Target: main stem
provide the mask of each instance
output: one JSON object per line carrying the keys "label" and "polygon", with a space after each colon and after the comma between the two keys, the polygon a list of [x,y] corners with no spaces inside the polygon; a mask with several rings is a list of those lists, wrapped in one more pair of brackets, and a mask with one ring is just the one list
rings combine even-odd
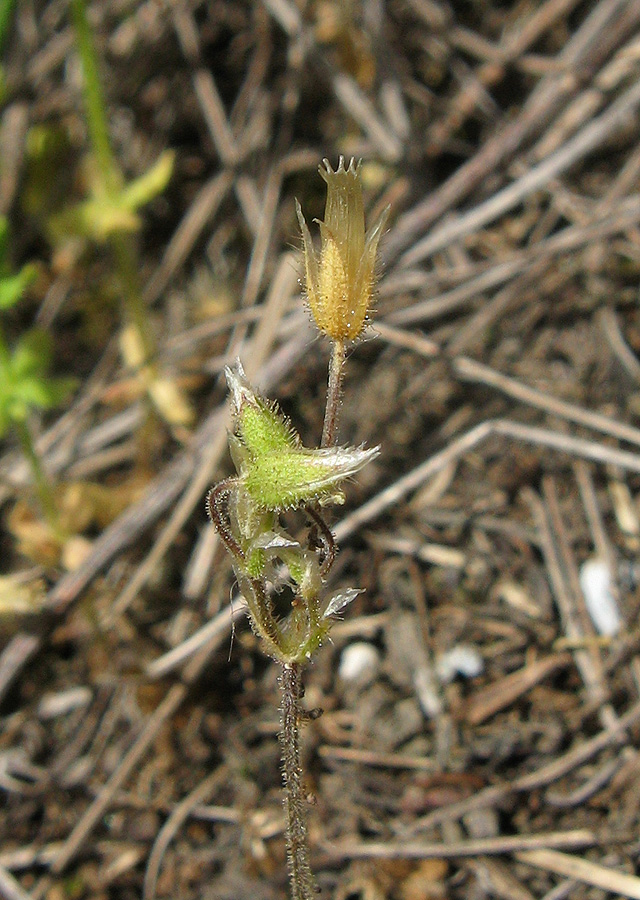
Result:
{"label": "main stem", "polygon": [[301,714],[300,701],[302,693],[301,665],[297,663],[282,664],[281,680],[282,694],[280,737],[283,761],[283,777],[285,789],[285,800],[287,848],[292,900],[316,900],[317,894],[314,880],[309,863],[309,846],[307,822],[307,801],[303,791],[302,772],[300,756],[300,722]]}
{"label": "main stem", "polygon": [[[292,900],[316,900],[317,892],[309,860],[309,844],[307,820],[307,800],[304,796],[302,770],[300,755],[300,724],[302,713],[300,702],[302,695],[302,666],[298,663],[283,663],[281,681],[282,694],[280,739],[282,750],[285,799],[287,849]],[[326,408],[321,445],[324,448],[334,446],[337,439],[337,428],[342,387],[346,347],[344,341],[334,341],[329,371]]]}

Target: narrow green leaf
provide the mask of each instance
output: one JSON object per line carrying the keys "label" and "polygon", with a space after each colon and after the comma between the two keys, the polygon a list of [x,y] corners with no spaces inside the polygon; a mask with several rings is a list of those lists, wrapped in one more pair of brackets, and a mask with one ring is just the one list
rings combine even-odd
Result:
{"label": "narrow green leaf", "polygon": [[166,149],[148,171],[125,186],[120,194],[120,203],[124,209],[134,212],[162,193],[168,185],[173,172],[175,157],[174,152]]}
{"label": "narrow green leaf", "polygon": [[35,265],[29,264],[23,267],[20,272],[14,275],[0,278],[0,309],[8,309],[17,304],[22,297],[26,289],[35,278],[37,273],[37,269]]}
{"label": "narrow green leaf", "polygon": [[51,360],[52,352],[52,339],[50,333],[38,328],[33,328],[20,337],[11,356],[10,367],[11,377],[14,382],[18,382],[24,378],[36,376],[44,377]]}

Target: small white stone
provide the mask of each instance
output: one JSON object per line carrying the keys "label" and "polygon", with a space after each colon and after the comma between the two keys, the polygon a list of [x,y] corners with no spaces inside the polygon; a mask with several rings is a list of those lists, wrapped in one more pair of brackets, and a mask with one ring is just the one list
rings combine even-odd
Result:
{"label": "small white stone", "polygon": [[610,568],[604,560],[595,557],[588,560],[581,566],[579,576],[581,588],[583,593],[587,610],[598,633],[607,636],[612,636],[618,633],[623,625],[613,588]]}
{"label": "small white stone", "polygon": [[379,652],[372,644],[365,642],[356,642],[347,646],[341,656],[339,667],[339,677],[345,682],[365,684],[373,680],[378,670],[380,661]]}
{"label": "small white stone", "polygon": [[484,663],[481,655],[475,647],[470,645],[460,644],[451,648],[440,656],[436,664],[436,672],[442,683],[450,683],[458,675],[468,678],[478,677],[484,671]]}

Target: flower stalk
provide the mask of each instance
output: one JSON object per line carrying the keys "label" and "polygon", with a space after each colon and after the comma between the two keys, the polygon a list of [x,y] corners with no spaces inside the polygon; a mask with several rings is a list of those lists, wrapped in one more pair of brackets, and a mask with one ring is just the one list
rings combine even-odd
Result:
{"label": "flower stalk", "polygon": [[337,427],[344,375],[344,364],[346,356],[346,346],[343,340],[334,340],[332,347],[332,352],[330,361],[326,405],[321,445],[323,447],[331,447],[337,442]]}

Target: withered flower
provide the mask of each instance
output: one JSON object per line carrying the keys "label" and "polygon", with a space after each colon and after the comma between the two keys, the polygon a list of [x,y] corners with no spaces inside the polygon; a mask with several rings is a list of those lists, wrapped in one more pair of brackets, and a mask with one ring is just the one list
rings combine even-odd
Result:
{"label": "withered flower", "polygon": [[385,209],[374,225],[366,233],[360,167],[352,158],[347,168],[341,155],[337,171],[333,171],[327,159],[319,169],[320,174],[327,184],[327,197],[324,222],[318,220],[321,236],[321,246],[319,254],[315,250],[300,204],[296,201],[296,207],[304,244],[307,296],[312,313],[319,330],[335,341],[340,342],[357,339],[365,326],[374,288],[377,247],[390,209]]}

